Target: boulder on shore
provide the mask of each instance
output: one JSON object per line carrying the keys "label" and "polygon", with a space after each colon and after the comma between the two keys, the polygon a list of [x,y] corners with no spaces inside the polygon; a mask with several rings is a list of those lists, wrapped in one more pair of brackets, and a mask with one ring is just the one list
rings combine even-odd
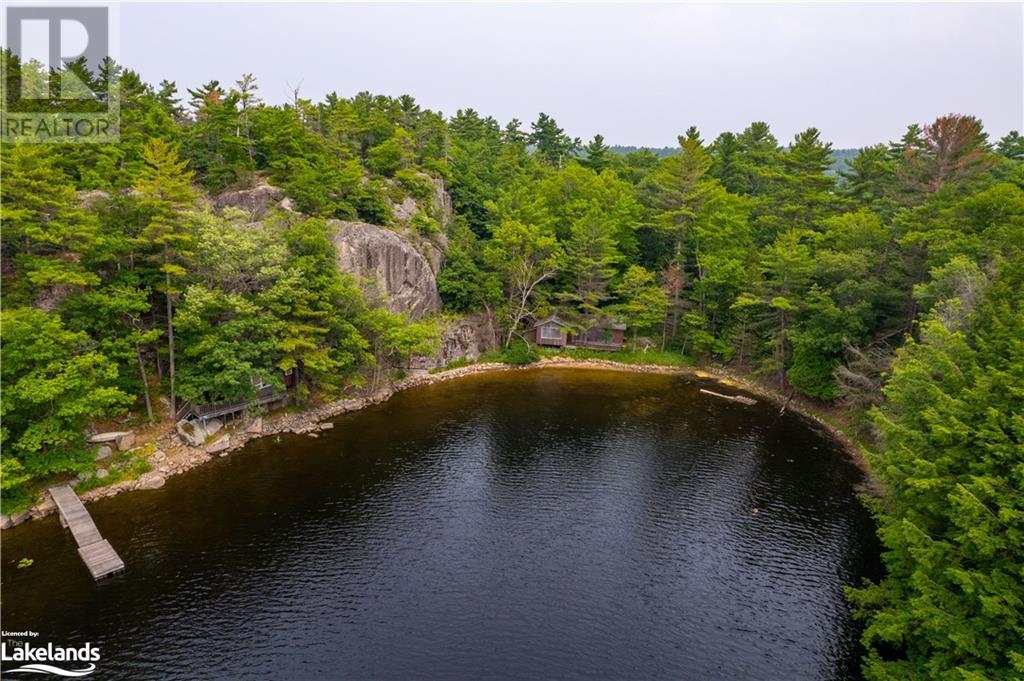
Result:
{"label": "boulder on shore", "polygon": [[20,524],[29,519],[31,515],[29,511],[27,510],[19,513],[10,515],[4,514],[0,514],[0,529],[5,530]]}
{"label": "boulder on shore", "polygon": [[146,490],[151,490],[158,489],[164,485],[166,481],[165,476],[156,471],[151,471],[140,476],[137,481],[137,489]]}
{"label": "boulder on shore", "polygon": [[223,424],[221,420],[215,418],[208,421],[192,420],[182,420],[177,422],[176,426],[176,430],[181,438],[189,445],[193,447],[202,447],[208,439],[222,428]]}
{"label": "boulder on shore", "polygon": [[126,451],[132,448],[135,443],[135,436],[133,432],[127,432],[115,440],[119,451]]}
{"label": "boulder on shore", "polygon": [[89,444],[116,443],[121,438],[132,433],[129,431],[111,431],[90,436],[88,439]]}
{"label": "boulder on shore", "polygon": [[227,451],[230,447],[231,440],[230,435],[224,435],[223,437],[209,444],[205,447],[205,451],[209,454],[213,454]]}

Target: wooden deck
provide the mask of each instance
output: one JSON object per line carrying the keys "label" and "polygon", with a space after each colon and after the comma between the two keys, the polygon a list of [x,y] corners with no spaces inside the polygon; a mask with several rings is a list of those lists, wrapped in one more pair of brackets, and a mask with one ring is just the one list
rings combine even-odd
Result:
{"label": "wooden deck", "polygon": [[212,403],[194,404],[187,402],[180,406],[176,415],[176,421],[186,418],[209,419],[243,411],[253,406],[260,406],[284,400],[288,395],[287,391],[280,390],[272,386],[267,386],[258,390],[254,398],[241,400],[230,400]]}
{"label": "wooden deck", "polygon": [[58,509],[62,524],[69,528],[79,547],[78,552],[95,580],[124,571],[125,567],[124,563],[108,542],[103,538],[83,503],[69,486],[65,485],[48,489]]}

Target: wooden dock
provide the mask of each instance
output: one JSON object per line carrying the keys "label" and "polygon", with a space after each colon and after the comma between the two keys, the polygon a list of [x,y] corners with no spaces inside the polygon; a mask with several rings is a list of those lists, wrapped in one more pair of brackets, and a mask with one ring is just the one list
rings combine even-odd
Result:
{"label": "wooden dock", "polygon": [[69,528],[78,545],[78,552],[92,575],[97,580],[124,571],[125,566],[123,561],[114,550],[107,540],[103,539],[91,516],[79,498],[69,486],[65,485],[48,489],[58,509],[62,525]]}

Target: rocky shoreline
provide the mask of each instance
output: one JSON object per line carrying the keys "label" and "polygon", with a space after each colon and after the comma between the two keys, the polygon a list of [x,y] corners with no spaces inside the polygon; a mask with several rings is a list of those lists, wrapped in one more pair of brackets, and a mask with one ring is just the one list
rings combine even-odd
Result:
{"label": "rocky shoreline", "polygon": [[[860,446],[800,401],[792,401],[782,394],[715,367],[701,369],[650,364],[627,364],[608,360],[555,357],[520,366],[494,362],[479,363],[435,373],[422,373],[402,379],[367,396],[333,401],[296,414],[283,413],[256,417],[201,447],[183,446],[173,429],[150,443],[142,443],[142,447],[155,445],[155,451],[147,457],[151,469],[137,478],[118,482],[84,492],[80,496],[84,503],[130,491],[158,489],[164,485],[167,477],[179,474],[243,447],[251,440],[286,433],[302,434],[317,438],[320,432],[334,428],[329,419],[387,401],[396,393],[418,386],[443,382],[477,374],[545,368],[595,369],[686,376],[706,380],[749,393],[776,405],[782,405],[809,420],[836,440],[865,474],[864,492],[877,495],[879,488]],[[0,528],[7,529],[30,519],[41,518],[56,512],[56,508],[48,493],[40,503],[18,514],[0,517]]]}

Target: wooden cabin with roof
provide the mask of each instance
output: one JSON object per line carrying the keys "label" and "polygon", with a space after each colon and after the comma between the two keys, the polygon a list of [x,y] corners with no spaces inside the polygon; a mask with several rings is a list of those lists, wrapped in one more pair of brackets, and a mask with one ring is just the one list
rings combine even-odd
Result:
{"label": "wooden cabin with roof", "polygon": [[540,346],[563,348],[582,348],[598,350],[615,351],[622,350],[625,344],[626,325],[609,319],[601,319],[585,331],[578,333],[572,331],[567,323],[556,315],[553,315],[537,321],[527,330],[526,339]]}

